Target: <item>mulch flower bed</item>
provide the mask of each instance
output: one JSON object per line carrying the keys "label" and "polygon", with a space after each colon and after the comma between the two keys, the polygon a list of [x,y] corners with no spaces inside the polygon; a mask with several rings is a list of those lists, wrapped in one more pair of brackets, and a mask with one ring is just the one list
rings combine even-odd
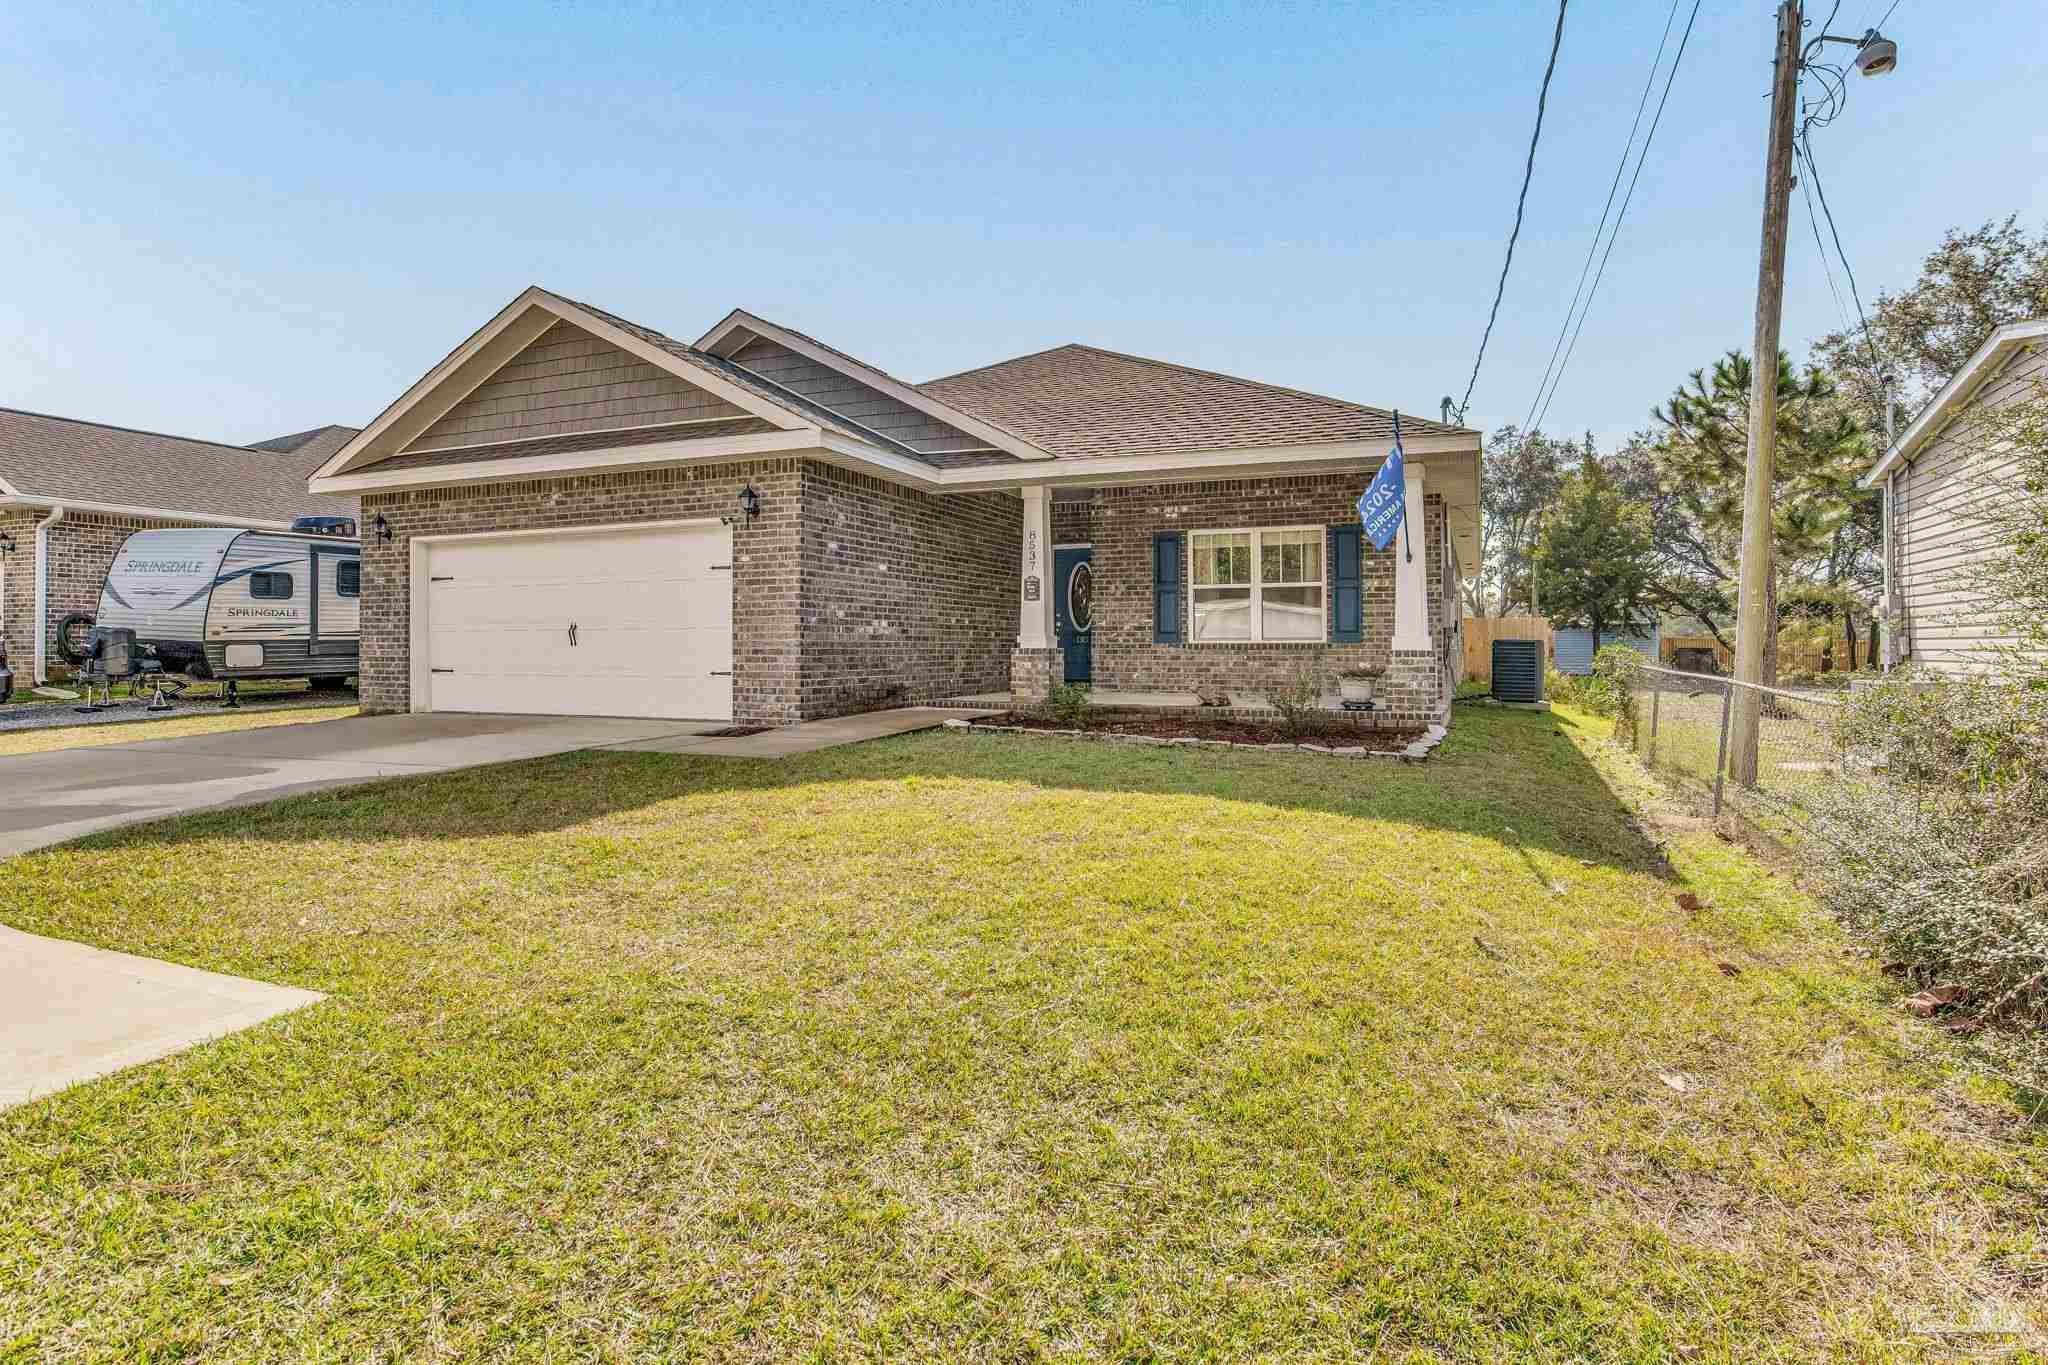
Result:
{"label": "mulch flower bed", "polygon": [[1423,757],[1442,737],[1441,728],[1375,729],[1339,727],[1296,741],[1279,728],[1240,720],[1169,715],[1107,718],[1090,717],[1079,730],[1042,714],[1016,711],[948,724],[972,729],[1038,732],[1084,738],[1122,739],[1154,743],[1204,744],[1267,749],[1305,749],[1351,756],[1376,755],[1410,758]]}

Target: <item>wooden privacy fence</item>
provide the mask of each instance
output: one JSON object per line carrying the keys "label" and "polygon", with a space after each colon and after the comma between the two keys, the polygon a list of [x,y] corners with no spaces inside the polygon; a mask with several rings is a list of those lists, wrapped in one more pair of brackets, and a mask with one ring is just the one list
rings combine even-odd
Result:
{"label": "wooden privacy fence", "polygon": [[1554,636],[1552,628],[1546,618],[1531,616],[1476,617],[1467,616],[1462,623],[1465,679],[1491,683],[1491,643],[1497,639],[1541,640],[1544,644],[1546,663],[1554,657]]}

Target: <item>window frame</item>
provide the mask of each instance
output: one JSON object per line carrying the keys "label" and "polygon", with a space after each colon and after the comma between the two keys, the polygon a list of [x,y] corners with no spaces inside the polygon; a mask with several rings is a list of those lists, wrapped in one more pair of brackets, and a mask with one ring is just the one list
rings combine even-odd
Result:
{"label": "window frame", "polygon": [[[251,601],[289,601],[294,599],[296,591],[295,576],[288,570],[259,570],[249,574],[249,589]],[[258,591],[258,583],[283,579],[284,589],[282,593]]]}
{"label": "window frame", "polygon": [[[359,599],[361,595],[361,573],[360,560],[337,560],[335,584],[337,598],[352,600]],[[355,583],[351,586],[344,582],[343,572],[348,569],[355,569]]]}
{"label": "window frame", "polygon": [[[1327,646],[1330,642],[1330,609],[1332,597],[1327,525],[1291,524],[1266,526],[1189,528],[1185,533],[1186,644],[1195,645],[1268,645]],[[1267,587],[1318,588],[1322,595],[1317,636],[1267,640],[1264,635],[1264,592]],[[1251,636],[1238,639],[1202,639],[1197,635],[1196,595],[1206,589],[1250,587]],[[1250,536],[1251,583],[1198,583],[1194,571],[1195,544],[1198,537],[1242,535]],[[1320,572],[1316,580],[1267,584],[1263,575],[1263,536],[1284,533],[1313,535]]]}

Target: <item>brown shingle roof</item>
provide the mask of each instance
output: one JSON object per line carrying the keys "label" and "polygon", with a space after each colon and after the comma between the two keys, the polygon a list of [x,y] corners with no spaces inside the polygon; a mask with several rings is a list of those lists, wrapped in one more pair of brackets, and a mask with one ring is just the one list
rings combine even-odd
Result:
{"label": "brown shingle roof", "polygon": [[[1078,344],[1071,344],[927,382],[917,387],[947,403],[1016,432],[1064,459],[1391,439],[1392,412],[1339,399]],[[1403,436],[1469,436],[1477,443],[1478,432],[1403,414]]]}
{"label": "brown shingle roof", "polygon": [[316,469],[360,432],[358,428],[330,424],[322,427],[250,444],[250,449],[299,455],[305,459],[308,471]]}
{"label": "brown shingle roof", "polygon": [[232,520],[287,522],[300,515],[354,515],[355,499],[309,495],[305,485],[312,467],[302,452],[278,453],[0,407],[0,478],[23,496],[34,500],[87,502],[186,513]]}

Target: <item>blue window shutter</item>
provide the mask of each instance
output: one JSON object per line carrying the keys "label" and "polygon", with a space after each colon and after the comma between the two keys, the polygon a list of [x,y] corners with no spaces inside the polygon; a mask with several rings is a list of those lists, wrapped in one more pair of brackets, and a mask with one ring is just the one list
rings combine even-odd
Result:
{"label": "blue window shutter", "polygon": [[1358,643],[1363,641],[1362,584],[1362,527],[1356,524],[1331,527],[1328,532],[1328,559],[1330,570],[1332,612],[1331,638],[1334,643]]}
{"label": "blue window shutter", "polygon": [[1182,640],[1182,534],[1176,532],[1155,534],[1153,550],[1154,624],[1153,643],[1158,644],[1179,644]]}

